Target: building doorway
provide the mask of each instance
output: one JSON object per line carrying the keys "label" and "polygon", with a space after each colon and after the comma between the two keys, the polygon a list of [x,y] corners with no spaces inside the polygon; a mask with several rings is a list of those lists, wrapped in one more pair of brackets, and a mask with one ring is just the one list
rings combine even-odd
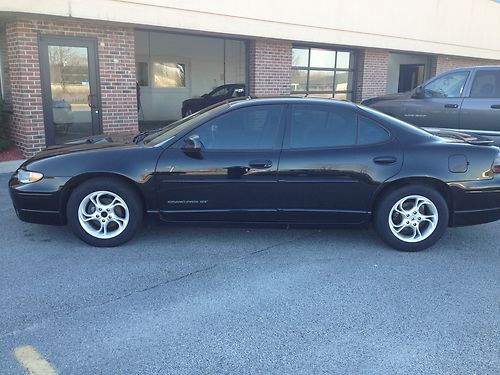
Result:
{"label": "building doorway", "polygon": [[40,60],[42,92],[46,141],[47,146],[55,144],[61,144],[68,141],[101,133],[99,86],[97,68],[96,43],[94,39],[59,37],[48,37],[42,36],[40,40]]}
{"label": "building doorway", "polygon": [[406,92],[411,90],[424,82],[425,66],[424,64],[401,64],[400,67],[399,73],[398,92]]}

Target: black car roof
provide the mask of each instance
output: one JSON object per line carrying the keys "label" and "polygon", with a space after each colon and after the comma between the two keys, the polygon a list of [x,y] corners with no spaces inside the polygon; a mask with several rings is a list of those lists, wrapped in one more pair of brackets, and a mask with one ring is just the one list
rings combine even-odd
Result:
{"label": "black car roof", "polygon": [[329,98],[311,97],[276,96],[278,97],[266,97],[254,98],[248,97],[229,101],[228,104],[232,107],[237,107],[250,105],[265,104],[312,104],[310,103],[319,104],[334,105],[340,108],[352,108],[356,107],[356,104],[346,101]]}

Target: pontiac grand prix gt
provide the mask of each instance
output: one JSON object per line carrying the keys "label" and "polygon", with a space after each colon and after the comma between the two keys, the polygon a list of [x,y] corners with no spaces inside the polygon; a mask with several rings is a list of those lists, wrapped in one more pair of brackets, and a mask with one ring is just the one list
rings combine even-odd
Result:
{"label": "pontiac grand prix gt", "polygon": [[21,220],[35,223],[69,225],[73,232],[84,241],[95,246],[116,246],[130,240],[140,226],[145,213],[156,215],[169,222],[192,221],[305,224],[333,224],[366,226],[372,223],[382,239],[396,249],[407,251],[422,250],[436,243],[448,227],[492,222],[500,218],[500,149],[484,138],[448,131],[428,132],[369,108],[351,103],[319,98],[269,98],[232,100],[210,107],[153,132],[139,134],[129,143],[117,143],[99,138],[48,148],[27,161],[15,172],[9,182],[11,196],[17,215]]}

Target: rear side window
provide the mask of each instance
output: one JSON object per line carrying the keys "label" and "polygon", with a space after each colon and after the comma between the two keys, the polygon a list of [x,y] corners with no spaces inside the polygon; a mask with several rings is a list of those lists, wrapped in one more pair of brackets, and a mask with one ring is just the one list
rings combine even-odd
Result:
{"label": "rear side window", "polygon": [[289,148],[297,149],[304,148],[321,148],[334,147],[351,146],[356,144],[356,131],[357,123],[356,114],[352,111],[341,110],[324,106],[312,105],[294,105],[292,109],[289,133]]}
{"label": "rear side window", "polygon": [[381,143],[390,139],[391,135],[387,130],[375,121],[363,116],[358,116],[356,112],[352,110],[340,109],[332,106],[310,105],[294,105],[292,108],[290,124],[288,135],[288,148],[295,149],[350,147],[357,145],[365,145]]}
{"label": "rear side window", "polygon": [[470,95],[471,98],[500,98],[500,70],[483,70],[477,72],[474,79],[471,90]]}
{"label": "rear side window", "polygon": [[387,141],[391,137],[388,131],[382,127],[376,122],[363,116],[358,116],[358,145],[364,145],[380,143]]}

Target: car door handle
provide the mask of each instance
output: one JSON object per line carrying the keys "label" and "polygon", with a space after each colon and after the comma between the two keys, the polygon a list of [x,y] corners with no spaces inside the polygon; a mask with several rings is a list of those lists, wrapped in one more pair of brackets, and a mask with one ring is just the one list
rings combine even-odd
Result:
{"label": "car door handle", "polygon": [[272,165],[272,161],[268,160],[254,160],[249,162],[249,166],[252,168],[257,169],[267,169],[271,167]]}
{"label": "car door handle", "polygon": [[445,104],[444,107],[447,108],[457,108],[460,106],[457,104]]}
{"label": "car door handle", "polygon": [[379,164],[392,164],[396,162],[397,160],[397,158],[393,156],[382,156],[378,157],[376,157],[372,160],[376,163]]}
{"label": "car door handle", "polygon": [[490,108],[495,109],[500,109],[500,104],[494,104],[490,106]]}

